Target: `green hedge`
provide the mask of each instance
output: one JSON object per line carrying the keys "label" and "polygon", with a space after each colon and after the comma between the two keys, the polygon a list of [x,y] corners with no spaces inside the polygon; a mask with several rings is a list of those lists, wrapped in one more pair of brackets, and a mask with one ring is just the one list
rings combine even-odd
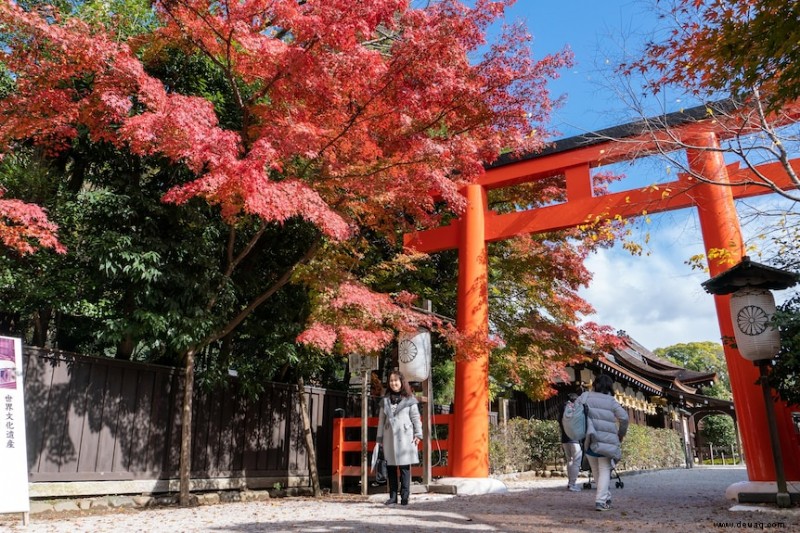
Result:
{"label": "green hedge", "polygon": [[647,427],[635,425],[630,425],[622,446],[622,459],[619,468],[627,470],[637,470],[657,468],[673,468],[685,465],[685,456],[679,435],[674,430]]}
{"label": "green hedge", "polygon": [[[556,421],[518,418],[509,421],[504,429],[500,426],[490,427],[490,444],[489,448],[490,472],[494,474],[532,471],[548,471],[553,468],[563,469],[563,454],[560,442],[560,432]],[[631,425],[622,446],[623,456],[618,468],[622,470],[631,470],[680,467],[685,464],[683,449],[678,434],[671,430]]]}
{"label": "green hedge", "polygon": [[560,444],[560,434],[557,422],[552,420],[529,420],[522,418],[516,418],[509,421],[504,429],[500,426],[491,426],[490,431],[490,444],[489,449],[490,469],[491,473],[496,474],[528,471],[533,470],[544,470],[558,461],[563,454]]}

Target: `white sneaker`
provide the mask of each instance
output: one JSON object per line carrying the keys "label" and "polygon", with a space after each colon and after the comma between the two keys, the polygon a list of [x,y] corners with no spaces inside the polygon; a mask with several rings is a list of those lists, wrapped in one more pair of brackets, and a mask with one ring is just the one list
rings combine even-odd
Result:
{"label": "white sneaker", "polygon": [[579,492],[582,490],[580,486],[576,484],[572,484],[568,485],[568,490],[572,492]]}
{"label": "white sneaker", "polygon": [[596,511],[607,511],[611,510],[611,506],[609,502],[596,502],[596,508],[595,506]]}

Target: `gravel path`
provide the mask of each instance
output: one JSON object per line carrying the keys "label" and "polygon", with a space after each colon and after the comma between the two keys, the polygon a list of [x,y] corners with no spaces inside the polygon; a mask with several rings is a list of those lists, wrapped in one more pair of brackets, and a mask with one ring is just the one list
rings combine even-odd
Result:
{"label": "gravel path", "polygon": [[773,506],[742,506],[725,499],[725,490],[731,483],[746,480],[745,470],[736,466],[669,470],[623,475],[624,488],[612,488],[613,510],[601,513],[594,510],[594,489],[573,493],[566,491],[564,479],[536,480],[505,479],[509,492],[476,496],[451,496],[435,494],[413,494],[410,506],[384,506],[385,494],[366,498],[356,495],[276,499],[264,502],[230,503],[189,508],[132,509],[116,510],[102,514],[77,512],[33,516],[28,527],[23,527],[20,520],[9,517],[0,518],[0,531],[39,533],[109,532],[113,533],[162,532],[392,532],[551,532],[566,533],[605,532],[642,533],[668,531],[679,533],[752,529],[771,531],[800,531],[800,508],[778,509]]}

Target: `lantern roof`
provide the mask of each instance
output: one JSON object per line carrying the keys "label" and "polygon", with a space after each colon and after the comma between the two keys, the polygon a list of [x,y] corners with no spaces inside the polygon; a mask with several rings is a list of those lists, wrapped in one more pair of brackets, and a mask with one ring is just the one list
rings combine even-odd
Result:
{"label": "lantern roof", "polygon": [[791,287],[800,282],[800,274],[751,261],[748,256],[744,256],[740,263],[721,273],[707,280],[701,284],[708,293],[716,295],[730,294],[742,288],[747,287],[771,290],[781,290]]}

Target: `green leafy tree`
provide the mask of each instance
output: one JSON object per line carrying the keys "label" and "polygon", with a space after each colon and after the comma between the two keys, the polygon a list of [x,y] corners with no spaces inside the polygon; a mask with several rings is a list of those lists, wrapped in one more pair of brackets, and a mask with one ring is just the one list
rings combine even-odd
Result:
{"label": "green leafy tree", "polygon": [[735,426],[731,417],[724,415],[710,415],[702,419],[700,432],[706,442],[712,444],[716,447],[725,447],[729,448],[735,445],[736,441]]}
{"label": "green leafy tree", "polygon": [[773,317],[773,321],[780,331],[781,347],[769,377],[769,383],[776,391],[782,400],[792,405],[800,405],[800,296],[795,295],[780,306]]}
{"label": "green leafy tree", "polygon": [[[677,344],[653,350],[654,353],[690,370],[706,372],[712,371],[717,373],[717,379],[711,387],[704,388],[701,392],[707,396],[730,400],[732,397],[729,378],[722,344],[706,341]],[[734,423],[732,418],[727,415],[710,415],[702,419],[700,433],[706,441],[716,446],[730,447],[735,445],[736,439]]]}
{"label": "green leafy tree", "polygon": [[714,385],[701,390],[703,394],[716,398],[731,399],[730,382],[722,344],[706,341],[675,344],[664,348],[657,348],[652,352],[660,357],[665,358],[687,369],[702,372],[714,372],[718,375]]}
{"label": "green leafy tree", "polygon": [[[792,291],[783,304],[779,305],[773,319],[775,326],[780,330],[781,348],[775,360],[769,379],[770,384],[782,399],[791,405],[800,405],[800,291],[795,287],[787,290]],[[777,252],[774,259],[774,266],[791,272],[800,273],[800,250],[797,245],[800,240],[800,227],[794,225],[787,229],[787,234],[774,239]]]}

